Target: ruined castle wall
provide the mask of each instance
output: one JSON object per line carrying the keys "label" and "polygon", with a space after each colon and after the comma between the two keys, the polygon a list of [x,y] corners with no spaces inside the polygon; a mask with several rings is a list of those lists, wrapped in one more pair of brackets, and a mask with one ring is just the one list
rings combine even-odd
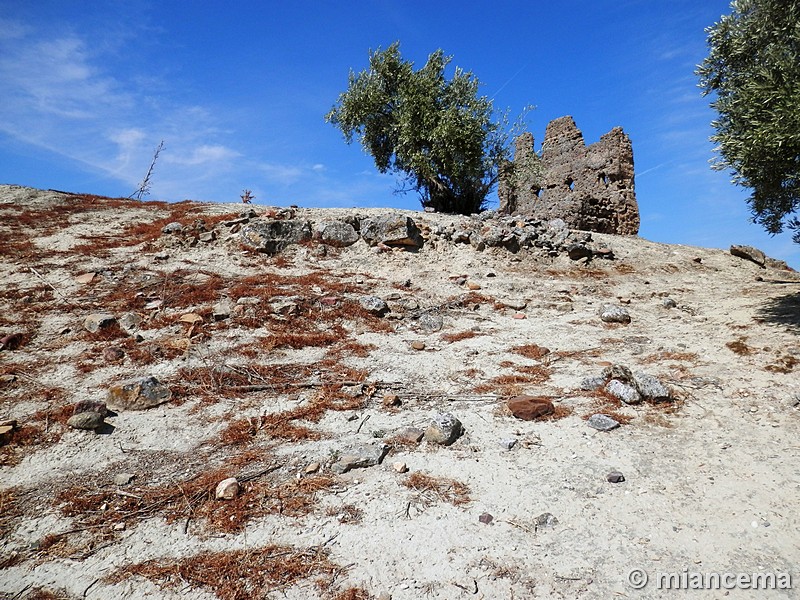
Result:
{"label": "ruined castle wall", "polygon": [[[587,147],[572,117],[567,116],[551,121],[546,128],[541,157],[542,173],[525,175],[519,170],[511,177],[512,169],[505,169],[498,191],[501,212],[522,214],[544,219],[562,218],[570,228],[607,233],[634,235],[638,232],[640,222],[634,187],[633,151],[629,137],[618,126],[601,137],[600,141]],[[514,166],[519,166],[529,160],[534,151],[534,141],[530,132],[518,137]]]}

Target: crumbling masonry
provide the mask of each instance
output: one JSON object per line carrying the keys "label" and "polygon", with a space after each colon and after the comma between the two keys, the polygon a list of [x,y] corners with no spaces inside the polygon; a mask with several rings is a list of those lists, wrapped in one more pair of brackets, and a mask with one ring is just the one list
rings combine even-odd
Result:
{"label": "crumbling masonry", "polygon": [[541,169],[531,168],[535,161],[533,136],[528,132],[516,139],[516,151],[513,168],[504,170],[498,186],[499,210],[504,213],[525,215],[546,220],[560,218],[572,229],[616,234],[633,235],[638,233],[640,222],[639,212],[634,189],[634,170],[631,140],[619,126],[601,137],[599,142],[586,146],[582,135],[571,116],[565,116],[550,122],[546,129],[541,156]]}

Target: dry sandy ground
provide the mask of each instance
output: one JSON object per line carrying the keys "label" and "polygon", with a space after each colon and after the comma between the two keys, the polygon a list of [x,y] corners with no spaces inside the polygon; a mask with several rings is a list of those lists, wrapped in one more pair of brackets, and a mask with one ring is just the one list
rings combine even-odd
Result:
{"label": "dry sandy ground", "polygon": [[[441,598],[796,598],[796,590],[658,590],[658,573],[789,573],[800,587],[800,519],[796,507],[800,484],[800,277],[794,272],[764,269],[720,250],[652,243],[636,237],[593,236],[613,249],[617,259],[578,264],[563,256],[551,258],[431,240],[418,252],[375,252],[363,242],[323,254],[316,244],[294,246],[275,258],[245,250],[223,224],[215,241],[191,247],[165,243],[163,224],[238,213],[242,205],[139,204],[0,185],[0,336],[21,332],[22,338],[0,352],[0,419],[18,420],[0,451],[0,593],[5,598]],[[64,425],[78,400],[104,400],[111,383],[150,374],[171,386],[173,401],[142,411],[118,411],[97,434]],[[670,403],[614,406],[608,398],[580,390],[581,381],[614,363],[650,373],[670,385],[676,399]],[[466,431],[451,447],[397,442],[396,432],[408,426],[424,427],[442,411],[460,418]],[[387,442],[392,449],[382,464],[335,475],[329,465],[353,446]],[[559,418],[522,422],[505,409],[506,397],[522,393],[553,398]],[[87,314],[136,312],[143,320],[130,334],[117,328],[91,335],[82,327]],[[393,312],[382,318],[340,309],[368,293],[388,299]],[[230,475],[242,479],[240,496],[231,502],[213,499],[214,483]],[[605,324],[597,316],[602,303],[620,304],[632,314],[629,325]],[[595,412],[610,412],[629,422],[610,432],[595,431],[584,419]],[[257,298],[215,322],[211,306],[243,297]],[[457,217],[409,212],[422,229],[459,221]],[[353,211],[299,209],[298,216],[316,221],[345,216]],[[644,589],[630,587],[627,574],[638,567],[651,577]],[[420,324],[424,313],[442,316],[442,330],[428,333]],[[384,407],[385,394],[399,395],[400,407]],[[124,357],[102,357],[109,346],[122,348]],[[622,484],[606,481],[614,470],[624,473]],[[179,319],[188,313],[204,317],[193,325]],[[122,486],[114,478],[127,472],[136,477]],[[97,273],[89,284],[75,280],[85,273]],[[542,357],[519,348],[549,348]],[[393,463],[406,462],[408,473],[395,472]]]}

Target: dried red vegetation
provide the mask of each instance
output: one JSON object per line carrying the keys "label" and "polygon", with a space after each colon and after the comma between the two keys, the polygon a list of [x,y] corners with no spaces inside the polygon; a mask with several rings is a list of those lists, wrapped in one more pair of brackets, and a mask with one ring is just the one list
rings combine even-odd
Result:
{"label": "dried red vegetation", "polygon": [[504,362],[501,366],[506,365],[514,368],[514,370],[518,373],[498,376],[485,383],[480,384],[474,388],[474,392],[481,394],[492,392],[502,396],[512,396],[522,393],[522,385],[537,385],[543,383],[549,379],[551,375],[551,371],[547,367],[539,365],[527,366]]}
{"label": "dried red vegetation", "polygon": [[352,587],[337,593],[332,600],[372,600],[374,597],[365,590],[361,588]]}
{"label": "dried red vegetation", "polygon": [[653,363],[669,361],[669,360],[685,362],[695,362],[699,360],[699,356],[697,353],[687,352],[682,353],[678,352],[661,351],[656,353],[651,354],[641,359],[641,363]]}
{"label": "dried red vegetation", "polygon": [[480,334],[472,330],[468,330],[459,332],[451,333],[445,333],[440,336],[442,340],[449,343],[453,343],[464,340],[476,337]]}
{"label": "dried red vegetation", "polygon": [[37,389],[33,388],[30,393],[30,399],[35,400],[48,401],[52,407],[38,412],[19,420],[20,424],[6,436],[7,442],[0,447],[0,465],[8,466],[17,464],[27,450],[54,444],[58,442],[66,428],[66,422],[72,414],[73,406],[64,403],[64,391],[58,388],[47,388]]}
{"label": "dried red vegetation", "polygon": [[749,355],[753,353],[753,349],[746,344],[746,337],[740,337],[739,339],[731,341],[725,344],[728,349],[737,354],[744,356]]}
{"label": "dried red vegetation", "polygon": [[[54,504],[66,516],[73,517],[79,527],[107,529],[118,522],[132,525],[139,520],[158,516],[170,523],[182,521],[187,529],[191,521],[198,522],[211,532],[234,532],[242,530],[250,520],[272,514],[294,517],[306,515],[318,507],[317,493],[339,485],[334,477],[328,474],[313,475],[298,480],[291,476],[271,476],[280,466],[268,466],[249,475],[237,475],[245,465],[252,471],[252,464],[264,459],[264,450],[254,450],[237,456],[221,467],[205,471],[193,477],[180,481],[158,486],[132,488],[123,494],[114,489],[92,485],[78,485],[63,490],[55,496]],[[235,475],[240,483],[240,493],[232,500],[216,500],[214,491],[219,482]]]}
{"label": "dried red vegetation", "polygon": [[269,438],[295,441],[320,439],[321,435],[306,425],[296,421],[305,421],[309,423],[318,423],[328,411],[344,411],[362,409],[370,399],[370,394],[353,397],[343,394],[341,383],[321,386],[315,399],[303,405],[284,411],[262,415],[254,419],[241,419],[231,422],[221,434],[221,442],[225,445],[236,445],[250,441],[263,431]]}
{"label": "dried red vegetation", "polygon": [[321,547],[302,549],[286,546],[271,545],[252,549],[221,552],[207,552],[181,559],[156,559],[123,567],[107,578],[110,583],[115,583],[133,576],[140,576],[170,588],[189,586],[208,589],[221,600],[249,600],[256,597],[263,597],[271,591],[289,587],[300,581],[319,576],[328,579],[319,583],[324,586],[329,585],[333,575],[341,571],[340,567],[331,562],[327,550]]}
{"label": "dried red vegetation", "polygon": [[423,499],[432,500],[438,500],[448,502],[456,506],[467,504],[471,501],[469,487],[465,484],[454,479],[443,477],[435,477],[419,472],[414,472],[403,480],[402,485],[423,495]]}
{"label": "dried red vegetation", "polygon": [[765,366],[765,370],[775,373],[787,374],[793,371],[794,367],[800,364],[799,360],[793,356],[789,355],[785,355],[776,359],[776,362]]}
{"label": "dried red vegetation", "polygon": [[527,344],[518,346],[511,349],[511,352],[518,354],[531,359],[538,360],[551,353],[548,348],[540,346],[536,344]]}

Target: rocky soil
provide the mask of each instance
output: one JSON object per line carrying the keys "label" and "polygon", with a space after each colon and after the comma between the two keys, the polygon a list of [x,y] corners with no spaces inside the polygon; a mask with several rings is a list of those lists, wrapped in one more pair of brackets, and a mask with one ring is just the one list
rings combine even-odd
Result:
{"label": "rocky soil", "polygon": [[[657,588],[658,573],[786,573],[800,586],[800,519],[796,510],[800,479],[800,275],[750,249],[716,250],[568,230],[562,223],[484,214],[472,218],[379,209],[339,210],[132,201],[0,185],[0,598],[382,599],[731,597],[794,598],[792,589],[668,592]],[[633,569],[644,569],[651,582],[636,590],[628,578]]]}

